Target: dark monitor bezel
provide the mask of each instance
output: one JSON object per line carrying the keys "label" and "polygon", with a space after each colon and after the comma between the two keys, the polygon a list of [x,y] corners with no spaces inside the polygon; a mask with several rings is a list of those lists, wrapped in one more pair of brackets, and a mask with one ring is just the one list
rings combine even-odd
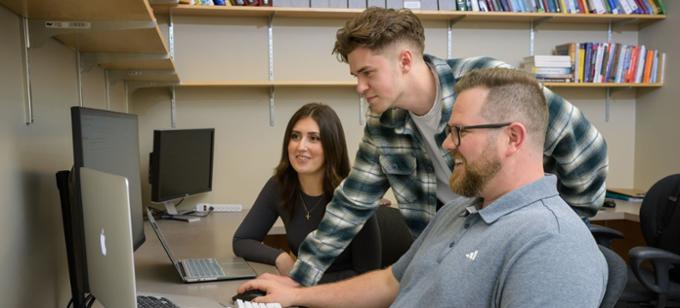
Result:
{"label": "dark monitor bezel", "polygon": [[[213,182],[215,139],[215,128],[199,128],[197,129],[160,129],[154,130],[153,141],[153,152],[149,154],[150,159],[149,164],[149,180],[151,188],[151,202],[164,202],[188,196],[212,191]],[[186,191],[181,193],[161,195],[160,182],[160,164],[162,152],[161,151],[162,142],[164,135],[176,133],[185,133],[183,132],[209,133],[210,137],[210,148],[209,169],[208,186],[200,190],[192,191]]]}

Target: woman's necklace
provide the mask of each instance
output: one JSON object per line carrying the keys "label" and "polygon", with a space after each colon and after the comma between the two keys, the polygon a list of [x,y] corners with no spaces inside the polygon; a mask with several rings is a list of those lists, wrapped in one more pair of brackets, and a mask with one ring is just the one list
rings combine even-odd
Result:
{"label": "woman's necklace", "polygon": [[311,212],[315,210],[319,204],[323,199],[324,198],[320,198],[314,206],[310,207],[308,207],[303,197],[301,192],[299,190],[299,196],[302,202],[302,204],[306,212],[305,216],[306,220],[309,220],[311,216]]}

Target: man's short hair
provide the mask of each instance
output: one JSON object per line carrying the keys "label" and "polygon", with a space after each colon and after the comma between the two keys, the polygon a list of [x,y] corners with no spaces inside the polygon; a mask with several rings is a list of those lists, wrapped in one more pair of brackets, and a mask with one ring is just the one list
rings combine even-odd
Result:
{"label": "man's short hair", "polygon": [[348,63],[348,54],[357,48],[362,47],[366,48],[372,51],[381,51],[386,47],[396,42],[405,42],[411,45],[415,51],[422,55],[424,50],[424,29],[420,20],[414,13],[407,9],[398,9],[400,10],[372,7],[365,10],[358,16],[346,22],[345,26],[337,31],[336,38],[336,42],[332,53],[337,55],[342,62]]}
{"label": "man's short hair", "polygon": [[548,109],[542,87],[533,76],[520,70],[505,68],[486,68],[472,71],[459,80],[454,87],[457,94],[465,90],[478,87],[485,88],[489,90],[486,100],[480,111],[480,115],[491,123],[511,122],[515,121],[523,123],[529,133],[538,144],[543,145],[548,123]]}

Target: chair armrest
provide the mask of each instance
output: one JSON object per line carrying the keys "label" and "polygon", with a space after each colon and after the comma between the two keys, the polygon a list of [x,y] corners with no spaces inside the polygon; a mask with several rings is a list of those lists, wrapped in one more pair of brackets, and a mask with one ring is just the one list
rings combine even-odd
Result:
{"label": "chair armrest", "polygon": [[[680,265],[680,255],[678,255],[668,251],[648,246],[640,246],[632,248],[629,252],[630,262],[631,269],[638,280],[648,289],[658,294],[666,294],[669,287],[669,271],[673,266]],[[645,279],[641,272],[641,263],[646,261],[650,261],[653,265],[656,282]]]}
{"label": "chair armrest", "polygon": [[591,233],[595,239],[597,243],[606,247],[610,247],[612,240],[617,239],[623,239],[624,235],[620,231],[610,228],[599,225],[594,224],[590,224],[589,229]]}

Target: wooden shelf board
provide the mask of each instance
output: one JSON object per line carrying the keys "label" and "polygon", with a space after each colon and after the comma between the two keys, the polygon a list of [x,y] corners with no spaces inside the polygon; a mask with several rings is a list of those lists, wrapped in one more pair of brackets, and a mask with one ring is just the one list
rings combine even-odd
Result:
{"label": "wooden shelf board", "polygon": [[75,0],[0,0],[0,5],[4,6],[21,16],[36,20],[88,21],[103,20],[153,20],[152,10],[147,1],[141,0],[93,0],[89,1]]}
{"label": "wooden shelf board", "polygon": [[352,87],[356,86],[356,81],[268,81],[264,80],[262,81],[254,80],[252,81],[182,81],[179,86],[188,87],[273,87],[271,86],[278,87]]}
{"label": "wooden shelf board", "polygon": [[557,88],[655,88],[662,87],[664,83],[567,83],[551,82],[547,82],[543,84],[548,87]]}
{"label": "wooden shelf board", "polygon": [[[534,21],[568,23],[597,23],[620,22],[643,23],[666,19],[666,15],[649,15],[585,14],[546,13],[485,12],[437,11],[427,11],[413,11],[423,20],[443,20],[515,22],[527,22]],[[259,7],[223,6],[207,6],[185,5],[170,6],[166,5],[153,5],[154,10],[158,13],[165,13],[171,10],[174,15],[217,16],[234,17],[238,16],[249,17],[264,17],[275,16],[301,18],[333,18],[348,19],[361,13],[363,9],[314,8]]]}
{"label": "wooden shelf board", "polygon": [[133,61],[135,60],[118,61],[107,63],[99,64],[103,69],[114,70],[175,70],[174,60],[169,59],[165,59],[161,60],[147,60]]}
{"label": "wooden shelf board", "polygon": [[[356,81],[268,81],[264,80],[240,81],[235,80],[233,81],[182,81],[179,86],[190,87],[277,87],[352,87],[356,86]],[[664,86],[660,83],[649,84],[639,83],[544,83],[546,86],[556,88],[655,88]]]}

